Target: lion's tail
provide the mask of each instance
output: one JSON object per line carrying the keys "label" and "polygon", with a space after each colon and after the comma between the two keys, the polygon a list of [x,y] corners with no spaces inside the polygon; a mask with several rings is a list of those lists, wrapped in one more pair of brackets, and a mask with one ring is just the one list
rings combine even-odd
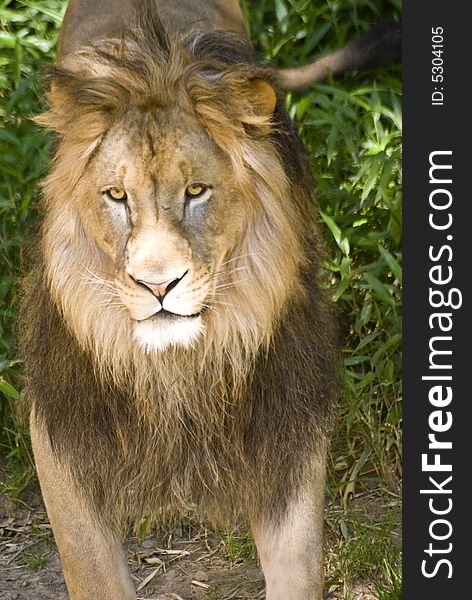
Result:
{"label": "lion's tail", "polygon": [[346,71],[367,67],[379,67],[391,65],[401,61],[402,50],[401,41],[401,23],[388,19],[377,24],[361,36],[347,43],[343,48],[302,67],[277,70],[279,86],[285,91],[294,91],[306,89],[309,85],[323,80],[329,73],[336,75]]}

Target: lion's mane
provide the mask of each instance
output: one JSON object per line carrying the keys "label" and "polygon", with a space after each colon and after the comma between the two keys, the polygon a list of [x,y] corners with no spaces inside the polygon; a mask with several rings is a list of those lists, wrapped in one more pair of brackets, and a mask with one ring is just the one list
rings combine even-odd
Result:
{"label": "lion's mane", "polygon": [[[170,38],[156,22],[116,43],[84,49],[51,71],[50,110],[39,119],[59,134],[55,160],[44,186],[45,216],[30,275],[24,280],[21,316],[21,344],[26,382],[22,405],[46,426],[59,459],[65,460],[98,513],[115,523],[123,514],[138,517],[183,502],[195,502],[212,518],[226,517],[239,508],[256,515],[265,505],[282,510],[293,488],[303,479],[307,453],[324,446],[330,425],[332,400],[337,381],[334,374],[334,335],[330,307],[317,282],[319,255],[310,172],[305,153],[279,101],[272,119],[259,113],[252,107],[249,82],[256,77],[276,84],[271,70],[257,63],[252,48],[235,35],[222,32],[194,35],[184,40]],[[68,198],[74,193],[86,165],[118,113],[170,106],[192,112],[232,163],[235,176],[243,183],[253,211],[244,236],[234,251],[225,301],[208,314],[206,333],[193,349],[174,348],[148,355],[133,341],[127,316],[107,298],[107,286],[99,284],[103,266]],[[247,279],[256,283],[257,293],[245,283]]]}

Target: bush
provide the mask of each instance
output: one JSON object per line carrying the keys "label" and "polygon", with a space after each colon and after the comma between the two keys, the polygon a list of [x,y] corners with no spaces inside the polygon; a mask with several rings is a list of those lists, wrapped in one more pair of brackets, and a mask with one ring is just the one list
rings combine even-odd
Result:
{"label": "bush", "polygon": [[57,0],[31,0],[27,2],[0,0],[0,232],[1,274],[0,298],[0,423],[2,427],[0,438],[1,452],[10,458],[20,459],[10,462],[7,477],[4,484],[12,494],[17,494],[28,480],[27,467],[30,461],[23,435],[16,423],[12,402],[17,398],[20,385],[14,340],[14,334],[17,311],[15,302],[16,284],[19,275],[20,245],[25,229],[37,218],[38,182],[45,173],[49,155],[48,137],[30,118],[41,110],[41,74],[46,63],[53,61],[55,43],[64,10],[64,2]]}

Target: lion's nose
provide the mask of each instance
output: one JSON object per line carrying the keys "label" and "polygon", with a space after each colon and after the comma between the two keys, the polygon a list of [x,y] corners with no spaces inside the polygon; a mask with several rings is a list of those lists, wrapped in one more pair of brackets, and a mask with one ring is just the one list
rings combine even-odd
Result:
{"label": "lion's nose", "polygon": [[174,289],[183,278],[185,276],[186,272],[180,277],[177,277],[169,279],[163,282],[157,283],[150,282],[142,280],[135,280],[146,287],[158,298],[161,303],[166,295],[173,289]]}

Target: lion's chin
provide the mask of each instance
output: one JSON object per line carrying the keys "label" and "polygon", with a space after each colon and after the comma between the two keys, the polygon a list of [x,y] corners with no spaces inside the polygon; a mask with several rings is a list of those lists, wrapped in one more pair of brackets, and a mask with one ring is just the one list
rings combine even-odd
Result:
{"label": "lion's chin", "polygon": [[201,316],[186,317],[174,316],[171,318],[159,318],[157,314],[155,318],[151,318],[135,323],[134,327],[133,336],[142,349],[147,353],[160,352],[171,347],[182,347],[187,348],[192,346],[205,331],[205,325]]}

